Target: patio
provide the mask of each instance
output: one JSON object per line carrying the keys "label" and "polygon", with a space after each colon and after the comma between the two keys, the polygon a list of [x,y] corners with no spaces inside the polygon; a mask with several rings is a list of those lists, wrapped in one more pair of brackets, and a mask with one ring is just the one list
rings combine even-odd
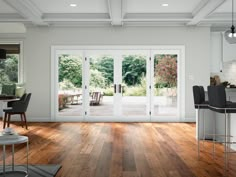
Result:
{"label": "patio", "polygon": [[[123,96],[122,99],[122,111],[124,116],[146,116],[146,101],[147,103],[146,97],[142,96]],[[156,116],[172,116],[177,114],[177,106],[176,99],[169,99],[169,97],[161,96],[155,96],[154,99],[154,111],[153,115]],[[90,116],[113,116],[114,103],[113,101],[114,97],[112,96],[103,96],[102,102],[98,105],[90,105]],[[67,104],[65,109],[60,110],[58,113],[59,116],[79,116],[83,115],[82,110],[83,107],[82,102],[79,104]]]}

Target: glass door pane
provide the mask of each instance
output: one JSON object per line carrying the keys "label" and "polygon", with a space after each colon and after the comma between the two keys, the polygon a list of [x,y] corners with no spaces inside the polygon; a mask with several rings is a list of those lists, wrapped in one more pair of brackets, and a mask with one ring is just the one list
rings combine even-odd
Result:
{"label": "glass door pane", "polygon": [[155,116],[177,116],[177,56],[179,55],[170,53],[171,54],[155,54],[154,57],[154,70],[153,77],[154,75],[153,82],[153,111],[152,115]]}
{"label": "glass door pane", "polygon": [[58,116],[83,116],[83,100],[82,81],[82,72],[83,64],[82,55],[76,54],[78,55],[66,54],[60,54],[58,57],[58,89]]}
{"label": "glass door pane", "polygon": [[89,106],[90,104],[89,115],[92,116],[113,116],[113,111],[114,89],[113,85],[114,81],[114,59],[112,55],[106,54],[92,54],[94,55],[89,55],[90,69],[89,67],[90,72],[89,91]]}
{"label": "glass door pane", "polygon": [[147,116],[147,95],[146,72],[146,68],[147,66],[146,62],[148,58],[148,56],[143,54],[139,54],[138,52],[135,54],[128,54],[122,55],[122,90],[122,107],[123,115],[126,116],[143,116],[143,117]]}

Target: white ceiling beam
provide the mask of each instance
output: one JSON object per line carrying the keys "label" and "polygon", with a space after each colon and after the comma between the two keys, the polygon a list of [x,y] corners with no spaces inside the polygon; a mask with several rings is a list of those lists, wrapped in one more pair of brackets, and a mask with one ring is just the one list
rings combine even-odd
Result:
{"label": "white ceiling beam", "polygon": [[166,21],[176,20],[178,21],[183,19],[187,21],[191,20],[192,16],[191,13],[128,13],[124,16],[123,21],[132,20],[145,20],[149,21],[152,20],[159,21],[157,20]]}
{"label": "white ceiling beam", "polygon": [[108,4],[108,9],[110,16],[111,20],[111,24],[115,26],[122,26],[123,24],[123,14],[122,10],[123,12],[122,8],[123,4],[122,5],[122,0],[107,0]]}
{"label": "white ceiling beam", "polygon": [[49,25],[43,21],[42,18],[43,14],[42,13],[36,5],[30,0],[4,0],[7,4],[16,10],[21,16],[30,21],[34,24],[37,25]]}
{"label": "white ceiling beam", "polygon": [[226,1],[227,0],[202,0],[196,7],[193,11],[192,14],[193,14],[193,18],[192,19],[187,25],[196,25],[202,21],[200,20],[202,20],[212,13],[214,11]]}

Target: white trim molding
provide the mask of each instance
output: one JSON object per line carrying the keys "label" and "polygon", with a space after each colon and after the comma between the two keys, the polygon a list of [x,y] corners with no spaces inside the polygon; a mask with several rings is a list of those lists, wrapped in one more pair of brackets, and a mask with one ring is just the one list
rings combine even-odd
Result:
{"label": "white trim molding", "polygon": [[[110,45],[92,46],[86,45],[88,46],[72,45],[52,45],[51,48],[51,104],[52,102],[51,109],[51,121],[76,121],[81,122],[79,121],[98,122],[151,122],[180,122],[189,121],[185,117],[185,58],[185,45],[146,45],[148,46],[140,45]],[[58,55],[65,53],[75,54],[82,53],[83,57],[87,56],[85,52],[96,51],[102,50],[101,51],[117,52],[127,50],[145,50],[149,51],[151,57],[152,51],[158,51],[162,50],[171,51],[177,51],[178,55],[178,86],[179,86],[178,93],[178,101],[179,109],[177,117],[166,117],[166,120],[162,119],[150,119],[150,116],[144,117],[133,117],[125,118],[125,120],[120,117],[112,117],[108,118],[104,117],[94,117],[86,115],[82,116],[69,116],[62,117],[57,115],[58,101],[56,95],[58,91]]]}

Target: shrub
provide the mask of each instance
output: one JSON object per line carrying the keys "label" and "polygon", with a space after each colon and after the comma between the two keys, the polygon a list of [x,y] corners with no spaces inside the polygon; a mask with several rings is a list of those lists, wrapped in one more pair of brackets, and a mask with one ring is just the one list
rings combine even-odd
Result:
{"label": "shrub", "polygon": [[103,90],[104,97],[105,96],[113,96],[114,94],[114,88],[113,87],[109,87]]}
{"label": "shrub", "polygon": [[146,96],[146,89],[142,88],[144,87],[138,86],[132,86],[127,88],[125,93],[122,95],[127,96]]}
{"label": "shrub", "polygon": [[169,86],[167,87],[172,87],[177,85],[177,61],[175,57],[172,57],[168,55],[167,56],[159,60],[157,66],[156,64],[156,68],[157,70],[156,75],[161,83],[165,83]]}
{"label": "shrub", "polygon": [[72,90],[76,89],[76,88],[70,80],[66,79],[65,79],[61,82],[59,82],[59,89],[62,90]]}
{"label": "shrub", "polygon": [[90,86],[94,87],[95,88],[105,88],[106,83],[105,80],[105,79],[102,73],[99,71],[95,69],[96,70],[90,70]]}
{"label": "shrub", "polygon": [[133,86],[124,86],[124,91],[126,92],[123,92],[123,95],[128,96],[146,96],[146,80],[144,75],[143,75],[140,80],[140,84]]}
{"label": "shrub", "polygon": [[82,85],[82,61],[83,61],[81,57],[80,56],[66,55],[62,55],[60,56],[59,57],[59,61],[58,65],[59,73],[59,82],[64,82],[62,81],[66,79],[69,80],[72,84],[77,87],[81,87]]}

